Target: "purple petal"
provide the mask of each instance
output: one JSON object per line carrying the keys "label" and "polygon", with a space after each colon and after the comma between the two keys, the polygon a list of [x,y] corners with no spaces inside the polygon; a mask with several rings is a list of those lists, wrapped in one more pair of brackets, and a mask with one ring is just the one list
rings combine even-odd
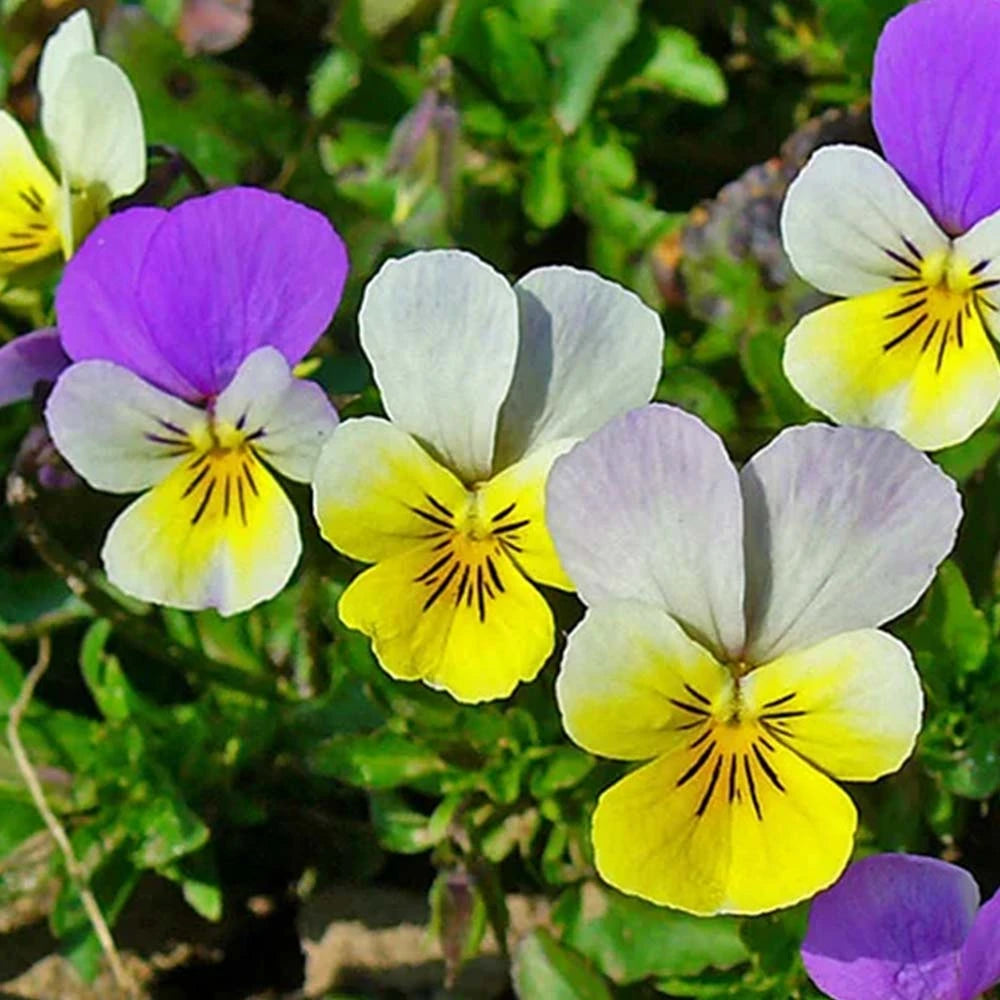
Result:
{"label": "purple petal", "polygon": [[840,881],[814,899],[802,952],[806,969],[817,986],[836,1000],[958,1000],[959,954],[974,917],[978,901],[978,889],[972,877],[962,869],[936,859],[898,854],[887,854],[864,859],[851,865]]}
{"label": "purple petal", "polygon": [[249,188],[233,188],[189,200],[176,207],[152,237],[140,275],[140,310],[164,358],[203,396],[216,395],[226,387],[245,358],[259,347],[274,346],[293,365],[302,358],[328,326],[341,296],[348,268],[344,244],[324,215],[276,194]]}
{"label": "purple petal", "polygon": [[972,1000],[1000,982],[1000,891],[982,908],[976,917],[963,949],[960,959],[962,970],[959,1000]]}
{"label": "purple petal", "polygon": [[151,236],[167,217],[167,211],[156,208],[134,208],[109,217],[97,227],[67,264],[56,297],[56,310],[64,350],[74,361],[107,360],[126,368],[151,383],[175,395],[190,397],[198,395],[196,389],[160,352],[138,309],[140,294],[137,289],[140,270]]}
{"label": "purple petal", "polygon": [[19,337],[0,348],[0,406],[30,398],[37,382],[54,381],[58,375],[71,362],[62,348],[58,329],[48,328],[29,333]]}
{"label": "purple petal", "polygon": [[1000,35],[1000,4],[994,0],[921,0],[886,22],[875,56],[873,87],[873,112],[875,127],[886,156],[945,229],[955,235],[1000,209],[1000,173],[995,169],[1000,152],[1000,68],[996,56],[997,39]]}

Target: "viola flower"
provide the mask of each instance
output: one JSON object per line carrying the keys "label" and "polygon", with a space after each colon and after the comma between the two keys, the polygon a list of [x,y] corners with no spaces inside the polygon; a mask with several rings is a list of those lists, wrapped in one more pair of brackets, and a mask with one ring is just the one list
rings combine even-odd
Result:
{"label": "viola flower", "polygon": [[300,482],[310,481],[320,447],[337,422],[336,413],[319,386],[296,378],[291,371],[326,328],[340,299],[348,267],[344,245],[323,215],[277,195],[238,187],[189,200],[170,210],[137,207],[103,221],[68,264],[55,299],[62,348],[74,363],[62,373],[49,398],[45,414],[51,437],[71,467],[95,488],[116,493],[144,493],[121,513],[108,532],[101,555],[110,581],[139,599],[186,609],[214,608],[229,616],[276,594],[290,577],[302,549],[295,510],[272,473]]}
{"label": "viola flower", "polygon": [[372,365],[389,420],[367,417],[344,422],[325,445],[316,470],[314,511],[325,539],[352,558],[376,564],[359,575],[340,597],[339,614],[345,624],[370,636],[380,665],[394,678],[424,681],[466,703],[500,698],[536,676],[555,645],[552,612],[534,584],[572,589],[553,550],[543,518],[543,488],[552,461],[566,448],[613,416],[649,400],[659,377],[664,336],[658,317],[632,293],[594,274],[563,267],[538,268],[511,287],[501,275],[469,253],[446,250],[415,253],[386,263],[366,289],[360,313],[360,342]]}
{"label": "viola flower", "polygon": [[39,63],[38,86],[41,103],[41,123],[58,176],[54,177],[38,157],[19,123],[7,111],[0,111],[0,256],[0,275],[40,260],[60,250],[68,259],[80,238],[106,213],[111,200],[134,192],[145,180],[146,160],[144,129],[136,93],[124,72],[114,62],[97,54],[89,14],[81,10],[65,20],[47,40]]}
{"label": "viola flower", "polygon": [[853,864],[838,883],[818,896],[812,904],[807,935],[802,946],[802,959],[813,982],[834,1000],[974,1000],[1000,982],[1000,892],[979,909],[980,892],[973,878],[965,870],[934,858],[891,854],[869,857]]}
{"label": "viola flower", "polygon": [[802,318],[787,340],[783,366],[793,386],[811,404],[838,422],[892,428],[918,447],[931,451],[963,441],[990,416],[1000,396],[1000,370],[990,338],[1000,334],[1000,175],[994,167],[1000,151],[1000,85],[994,44],[1000,33],[1000,5],[993,0],[920,0],[886,22],[875,56],[872,102],[874,125],[887,159],[859,147],[840,145],[819,149],[788,190],[781,221],[784,246],[793,265],[806,282],[841,299]]}
{"label": "viola flower", "polygon": [[697,914],[758,913],[793,903],[832,883],[849,860],[856,823],[856,808],[834,780],[872,781],[899,768],[913,748],[920,724],[923,694],[907,647],[877,627],[914,604],[953,544],[961,508],[956,486],[923,455],[887,431],[810,425],[786,430],[737,472],[718,437],[697,419],[672,406],[646,406],[613,422],[554,463],[547,491],[548,521],[557,552],[589,611],[569,637],[557,684],[557,696],[565,728],[575,743],[597,756],[647,762],[600,795],[591,832],[598,871],[607,882],[627,893]]}

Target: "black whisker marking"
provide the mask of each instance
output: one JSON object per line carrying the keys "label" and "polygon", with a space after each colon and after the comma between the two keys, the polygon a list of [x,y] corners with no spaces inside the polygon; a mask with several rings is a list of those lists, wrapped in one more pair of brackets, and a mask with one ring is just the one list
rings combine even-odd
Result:
{"label": "black whisker marking", "polygon": [[481,623],[485,621],[486,614],[483,569],[482,564],[478,564],[476,574],[476,587],[477,595],[478,617]]}
{"label": "black whisker marking", "polygon": [[897,309],[883,316],[883,319],[888,320],[898,318],[912,312],[925,306],[927,302],[927,298],[922,298]]}
{"label": "black whisker marking", "polygon": [[416,507],[410,506],[409,509],[414,513],[425,520],[439,527],[450,530],[454,527],[452,523],[441,518],[435,515]]}
{"label": "black whisker marking", "polygon": [[455,562],[451,567],[445,577],[433,592],[429,596],[424,603],[422,609],[425,612],[429,610],[447,588],[458,571],[459,563]]}
{"label": "black whisker marking", "polygon": [[415,577],[413,582],[423,582],[433,576],[453,558],[453,553],[449,551],[419,575]]}
{"label": "black whisker marking", "polygon": [[688,747],[688,749],[694,749],[706,741],[712,734],[712,729],[708,727],[703,734],[694,740]]}
{"label": "black whisker marking", "polygon": [[204,514],[213,495],[217,480],[213,478],[209,483],[206,489],[203,497],[194,515],[191,520],[191,525],[196,525],[200,520]]}
{"label": "black whisker marking", "polygon": [[763,720],[770,721],[801,717],[809,713],[805,710],[785,710],[787,711],[763,713],[760,717]]}
{"label": "black whisker marking", "polygon": [[790,701],[797,696],[797,692],[791,692],[783,696],[764,703],[763,708],[768,709],[777,707]]}
{"label": "black whisker marking", "polygon": [[523,519],[518,521],[513,522],[494,528],[492,533],[496,536],[511,532],[516,531],[530,524],[530,519]]}
{"label": "black whisker marking", "polygon": [[737,782],[736,778],[737,766],[737,759],[735,754],[730,754],[730,766],[728,780],[728,800],[730,804],[735,800],[737,792]]}
{"label": "black whisker marking", "polygon": [[906,340],[929,319],[928,313],[923,313],[901,333],[887,342],[883,344],[883,351],[886,353]]}
{"label": "black whisker marking", "polygon": [[251,491],[255,496],[259,496],[259,492],[248,462],[244,460],[241,465]]}
{"label": "black whisker marking", "polygon": [[[884,253],[886,253],[890,258],[920,276],[921,271],[920,267],[912,261],[900,254],[888,248],[882,248]],[[901,279],[904,280],[914,280],[912,279]]]}
{"label": "black whisker marking", "polygon": [[496,566],[491,556],[487,554],[485,561],[492,581],[498,592],[503,593],[505,589],[502,583]]}
{"label": "black whisker marking", "polygon": [[705,709],[695,706],[677,699],[670,698],[668,701],[675,706],[690,713],[701,716],[707,716],[710,714]]}
{"label": "black whisker marking", "polygon": [[683,685],[687,692],[699,702],[707,706],[711,706],[711,701],[709,699],[688,683]]}
{"label": "black whisker marking", "polygon": [[237,476],[237,494],[240,513],[241,521],[244,526],[248,524],[242,476]]}
{"label": "black whisker marking", "polygon": [[720,755],[717,759],[713,769],[709,783],[702,799],[696,811],[696,815],[700,817],[703,815],[711,799],[717,784],[724,758]]}
{"label": "black whisker marking", "polygon": [[[956,335],[957,345],[960,349],[964,347],[963,332],[963,314],[960,310],[956,317]],[[968,303],[966,303],[966,308],[968,307]]]}
{"label": "black whisker marking", "polygon": [[465,593],[468,583],[471,570],[471,566],[466,564],[463,571],[456,597],[455,604],[456,608],[460,605]]}
{"label": "black whisker marking", "polygon": [[933,339],[936,332],[940,325],[940,319],[936,319],[924,340],[921,347],[921,353],[927,352],[926,351]]}
{"label": "black whisker marking", "polygon": [[952,319],[947,320],[939,347],[935,365],[935,373],[939,373],[943,363],[944,356],[948,341]]}
{"label": "black whisker marking", "polygon": [[225,479],[223,512],[223,516],[228,517],[230,511],[231,497],[231,488],[232,484],[231,475],[227,474]]}
{"label": "black whisker marking", "polygon": [[968,271],[970,276],[975,276],[982,272],[989,265],[990,261],[987,259],[983,259]]}
{"label": "black whisker marking", "polygon": [[716,747],[716,743],[713,742],[705,748],[695,761],[681,776],[676,783],[676,787],[680,788],[694,777],[704,766],[711,756]]}
{"label": "black whisker marking", "polygon": [[752,746],[753,753],[765,774],[778,791],[785,792],[785,787],[774,769],[761,752],[755,742]]}
{"label": "black whisker marking", "polygon": [[750,762],[749,756],[743,753],[743,764],[754,810],[757,816],[758,820],[762,820],[762,813]]}
{"label": "black whisker marking", "polygon": [[495,514],[491,518],[491,522],[495,523],[504,519],[517,507],[517,501],[511,503]]}
{"label": "black whisker marking", "polygon": [[430,504],[440,513],[449,519],[453,520],[455,515],[444,505],[437,500],[430,494],[425,492],[425,497]]}
{"label": "black whisker marking", "polygon": [[912,241],[908,239],[905,235],[901,236],[902,241],[911,255],[917,259],[917,260],[922,262],[924,258],[921,252]]}
{"label": "black whisker marking", "polygon": [[210,466],[205,465],[183,492],[181,498],[184,499],[191,495],[210,472]]}

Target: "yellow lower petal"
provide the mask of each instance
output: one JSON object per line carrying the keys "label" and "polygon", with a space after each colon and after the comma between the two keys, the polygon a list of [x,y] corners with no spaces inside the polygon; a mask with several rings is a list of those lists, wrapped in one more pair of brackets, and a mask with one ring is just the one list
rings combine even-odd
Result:
{"label": "yellow lower petal", "polygon": [[[545,521],[545,488],[549,472],[554,461],[573,445],[573,439],[564,439],[541,446],[524,459],[499,473],[481,488],[481,503],[495,534],[506,539],[510,553],[530,578],[546,585],[570,591],[576,588],[561,566]],[[503,519],[498,516],[499,512],[507,512]]]}
{"label": "yellow lower petal", "polygon": [[117,519],[106,538],[103,555],[109,579],[126,592],[141,599],[186,609],[216,608],[225,615],[237,613],[275,595],[287,583],[300,554],[301,544],[294,507],[268,470],[246,448],[198,455],[174,470],[166,480],[130,505]]}
{"label": "yellow lower petal", "polygon": [[918,676],[906,646],[888,634],[872,629],[840,634],[807,649],[788,654],[752,671],[742,682],[743,705],[770,734],[830,774],[844,780],[874,780],[899,768],[911,753],[920,729],[923,697]]}
{"label": "yellow lower petal", "polygon": [[695,731],[689,744],[642,767],[603,793],[593,817],[593,839],[597,869],[605,880],[623,892],[700,915],[722,913],[755,914],[793,904],[831,884],[846,866],[852,847],[857,814],[848,796],[824,775],[754,727],[724,724]]}
{"label": "yellow lower petal", "polygon": [[795,388],[807,401],[840,423],[877,426],[894,430],[917,447],[930,451],[963,441],[990,416],[1000,396],[1000,370],[980,312],[991,307],[972,291],[962,294],[943,289],[906,285],[838,302],[805,316],[787,338],[784,360],[785,371]]}
{"label": "yellow lower petal", "polygon": [[0,222],[0,273],[31,264],[59,251],[61,242],[57,222],[60,197],[58,185],[35,153],[19,124],[6,112],[0,112]]}
{"label": "yellow lower petal", "polygon": [[534,679],[555,645],[553,618],[546,602],[495,541],[476,542],[459,536],[440,542],[430,542],[371,567],[355,579],[340,598],[339,612],[344,624],[370,635],[377,658],[389,675],[406,680],[420,679],[468,704],[508,696],[519,682]]}

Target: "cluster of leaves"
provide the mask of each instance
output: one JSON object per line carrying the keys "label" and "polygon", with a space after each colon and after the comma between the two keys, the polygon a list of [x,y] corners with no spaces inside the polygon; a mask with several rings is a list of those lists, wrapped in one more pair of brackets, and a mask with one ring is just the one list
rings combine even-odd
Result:
{"label": "cluster of leaves", "polygon": [[[378,398],[355,344],[354,316],[361,289],[385,256],[428,245],[464,245],[516,275],[543,261],[585,264],[623,282],[665,311],[669,335],[659,397],[702,415],[742,459],[781,426],[811,417],[780,372],[781,343],[796,315],[815,301],[787,267],[777,235],[777,208],[790,177],[820,141],[873,141],[861,100],[877,31],[902,0],[753,0],[687,4],[683,12],[649,0],[350,0],[257,3],[258,32],[225,59],[187,56],[174,34],[183,4],[149,0],[141,5],[100,4],[110,16],[102,44],[136,83],[150,141],[181,151],[214,186],[238,182],[269,185],[327,212],[350,246],[353,270],[344,305],[324,346],[317,376],[351,414],[377,410]],[[392,856],[408,856],[406,878],[427,890],[451,977],[488,932],[504,942],[510,893],[525,892],[551,901],[549,926],[526,937],[512,958],[514,989],[522,1000],[710,996],[814,997],[797,958],[807,908],[750,920],[701,920],[621,896],[596,882],[586,829],[597,795],[622,771],[569,745],[554,707],[552,668],[506,703],[470,708],[418,685],[393,682],[374,663],[366,639],[341,627],[333,609],[352,568],[311,537],[297,583],[272,603],[234,620],[144,608],[117,598],[113,625],[42,564],[4,511],[0,524],[0,714],[10,711],[41,633],[54,635],[53,663],[21,726],[27,750],[102,907],[113,920],[147,871],[170,879],[199,914],[213,921],[238,893],[295,884],[307,870],[320,879],[378,880]],[[857,792],[864,850],[949,851],[991,888],[1000,878],[995,855],[1000,768],[1000,582],[993,559],[1000,548],[1000,425],[994,422],[941,460],[964,487],[970,527],[926,599],[900,626],[926,683],[926,722],[917,755],[901,774]],[[61,856],[50,846],[12,758],[0,752],[0,894],[22,896],[40,870],[57,886],[50,923],[81,970],[93,974],[101,953]],[[52,544],[92,560],[117,504],[79,490],[43,496],[38,508]],[[0,78],[17,110],[30,112],[23,52],[50,28],[36,3],[6,3]],[[42,322],[56,275],[49,273],[32,288],[7,288],[1,318],[8,333]],[[36,412],[26,405],[6,411],[0,434],[0,472],[7,473]],[[150,197],[186,193],[170,157],[153,167]],[[559,623],[568,630],[580,612],[573,598],[553,595]],[[832,105],[829,114],[784,138],[814,113]]]}

